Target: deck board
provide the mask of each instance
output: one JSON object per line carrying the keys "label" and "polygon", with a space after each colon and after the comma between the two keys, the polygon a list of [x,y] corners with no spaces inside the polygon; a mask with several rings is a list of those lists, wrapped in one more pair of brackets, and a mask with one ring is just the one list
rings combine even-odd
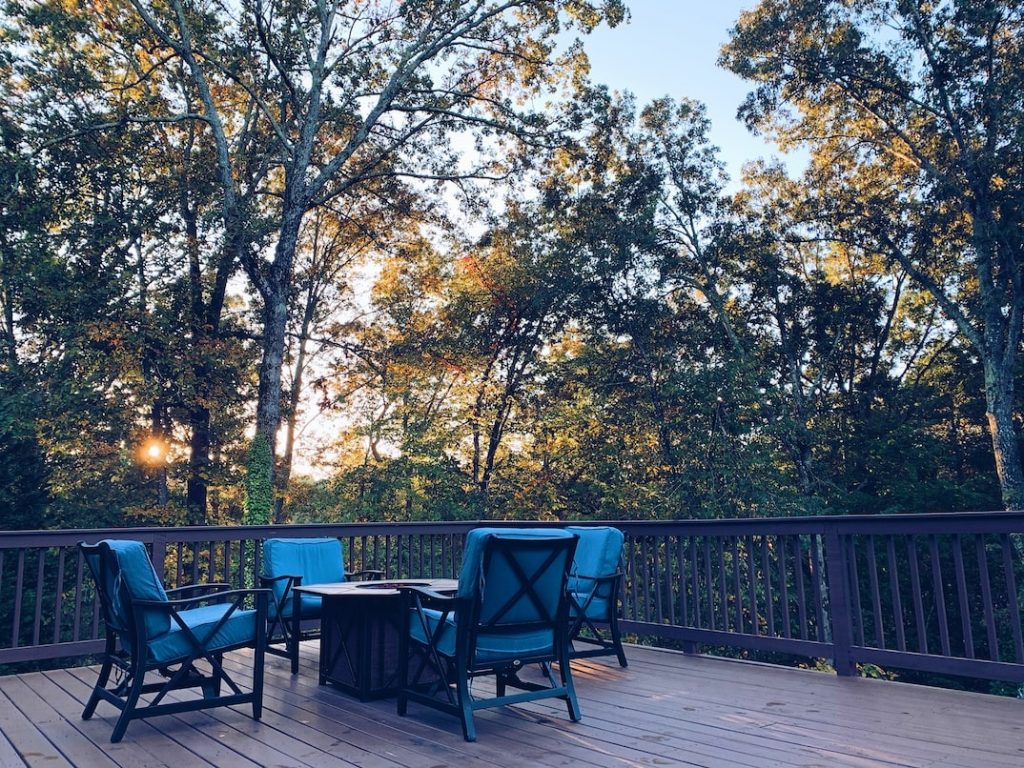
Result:
{"label": "deck board", "polygon": [[[104,768],[184,768],[194,766],[292,768],[405,768],[525,766],[622,766],[695,766],[711,768],[1016,768],[1024,764],[1024,701],[875,680],[840,678],[827,674],[643,648],[628,648],[630,667],[622,671],[612,659],[577,662],[573,668],[584,721],[571,724],[562,701],[548,700],[480,712],[477,717],[478,743],[464,743],[457,720],[411,702],[407,718],[398,718],[392,700],[363,703],[331,687],[316,685],[317,643],[303,645],[300,674],[292,677],[285,659],[267,657],[263,721],[252,721],[247,707],[215,709],[133,722],[122,744],[109,745],[115,710],[102,702],[92,720],[83,722],[79,716],[96,675],[96,668],[63,669],[0,678],[0,768],[31,766],[100,766]],[[226,659],[226,667],[244,679],[251,668],[251,657],[240,652]]]}

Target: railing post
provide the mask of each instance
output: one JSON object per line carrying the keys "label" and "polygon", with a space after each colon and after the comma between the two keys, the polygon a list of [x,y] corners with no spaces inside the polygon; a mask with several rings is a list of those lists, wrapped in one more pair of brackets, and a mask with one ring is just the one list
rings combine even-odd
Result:
{"label": "railing post", "polygon": [[158,578],[161,584],[165,584],[165,568],[167,541],[166,537],[158,535],[154,537],[152,548],[152,562]]}
{"label": "railing post", "polygon": [[851,659],[852,627],[850,608],[848,571],[844,549],[837,525],[833,523],[826,523],[825,532],[827,568],[829,583],[829,605],[832,627],[833,661],[837,674],[841,676],[851,676],[856,674],[856,666]]}

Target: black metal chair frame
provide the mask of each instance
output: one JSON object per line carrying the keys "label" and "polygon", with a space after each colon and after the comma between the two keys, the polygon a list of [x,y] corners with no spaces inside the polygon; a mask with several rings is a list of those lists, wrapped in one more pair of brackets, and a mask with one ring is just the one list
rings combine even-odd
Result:
{"label": "black metal chair frame", "polygon": [[[293,589],[302,585],[302,576],[282,574],[272,577],[260,575],[260,586],[266,588],[282,580],[287,581],[280,600],[274,603],[275,610],[267,628],[267,642],[266,653],[289,659],[291,663],[291,674],[297,674],[299,665],[299,643],[304,640],[319,638],[321,631],[321,619],[308,619],[303,623],[301,616],[301,594]],[[383,571],[370,569],[353,572],[345,572],[346,580],[383,577]],[[292,615],[286,619],[283,614],[283,609],[289,599],[292,600]]]}
{"label": "black metal chair frame", "polygon": [[[127,606],[132,618],[130,626],[120,626],[112,612],[112,597],[107,591],[104,571],[115,556],[107,544],[102,542],[96,545],[78,544],[84,555],[97,554],[101,572],[95,575],[106,631],[103,659],[97,682],[83,711],[82,719],[90,720],[100,700],[109,702],[121,711],[110,738],[112,743],[120,742],[131,720],[222,706],[252,704],[252,719],[261,719],[267,602],[269,589],[233,589],[228,584],[210,583],[167,590],[169,601],[133,599],[122,585],[122,605]],[[145,617],[147,609],[166,610],[192,647],[188,654],[157,662],[148,659]],[[220,647],[214,652],[207,649],[208,643],[249,597],[255,598],[256,632],[253,640]],[[224,603],[230,601],[231,605],[205,638],[198,638],[181,617],[179,612],[200,603]],[[224,652],[246,647],[254,648],[252,690],[244,694],[222,665]],[[203,698],[165,703],[160,703],[170,691],[202,688]],[[193,665],[202,659],[212,667],[210,674],[203,674]],[[161,682],[144,682],[148,672],[159,672],[165,679]],[[120,680],[109,690],[107,684],[114,668],[118,668]],[[157,694],[146,706],[138,707],[141,694]],[[221,683],[226,683],[232,691],[230,695],[220,695]],[[118,651],[118,640],[123,648]]]}
{"label": "black metal chair frame", "polygon": [[[621,667],[626,668],[628,664],[624,653],[618,621],[617,603],[624,575],[621,569],[610,575],[601,577],[577,574],[577,578],[582,578],[594,581],[594,587],[581,605],[577,600],[571,591],[569,595],[573,610],[570,614],[570,624],[569,635],[571,643],[570,658],[577,659],[616,655]],[[600,590],[601,586],[605,583],[609,584],[608,592],[609,614],[606,621],[588,618],[585,613]],[[576,645],[579,641],[595,647],[577,650]],[[602,630],[598,625],[607,624],[607,630]],[[590,635],[582,635],[585,630]]]}
{"label": "black metal chair frame", "polygon": [[[411,700],[459,717],[465,741],[476,741],[476,733],[473,714],[477,710],[545,698],[562,698],[566,703],[570,719],[575,723],[581,719],[569,663],[567,578],[577,538],[533,539],[503,539],[496,536],[485,545],[481,574],[486,573],[492,558],[504,557],[518,579],[516,592],[485,624],[480,621],[481,593],[474,597],[445,596],[421,587],[400,586],[405,599],[404,624],[399,647],[400,679],[397,704],[399,715],[405,716]],[[547,629],[554,630],[554,652],[532,656],[523,655],[505,661],[474,663],[478,638],[482,634],[508,634]],[[501,619],[524,598],[530,600],[541,614],[545,614],[536,583],[564,550],[568,550],[561,598],[555,615],[530,623],[500,624]],[[540,552],[549,551],[548,558],[529,576],[510,552],[517,548],[533,549]],[[496,697],[476,700],[470,692],[470,680],[485,675],[495,675]],[[456,656],[450,657],[438,651],[438,644],[449,617],[454,617],[456,626]],[[431,644],[420,647],[413,659],[410,623],[414,612]],[[548,686],[520,679],[518,673],[525,665],[538,663],[548,679]],[[440,619],[432,633],[423,608],[433,608],[441,611]],[[558,662],[559,680],[555,679],[550,662]],[[433,671],[433,680],[424,683],[423,675]],[[519,689],[521,693],[507,694],[507,687]],[[415,660],[415,670],[410,676],[410,668]]]}

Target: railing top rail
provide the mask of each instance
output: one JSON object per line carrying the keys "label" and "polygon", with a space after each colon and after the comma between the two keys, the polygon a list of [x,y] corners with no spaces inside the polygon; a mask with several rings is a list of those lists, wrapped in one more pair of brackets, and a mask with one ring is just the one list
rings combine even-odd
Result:
{"label": "railing top rail", "polygon": [[655,535],[661,533],[711,534],[778,533],[820,533],[833,527],[841,533],[880,533],[1008,532],[1024,531],[1024,511],[973,512],[762,518],[662,520],[544,521],[483,521],[315,523],[278,525],[237,526],[129,527],[124,528],[0,531],[0,549],[66,545],[97,538],[134,538],[145,542],[170,541],[210,541],[241,538],[254,539],[283,536],[305,536],[331,534],[339,536],[406,535],[448,533],[463,533],[481,525],[523,526],[612,525],[640,535]]}

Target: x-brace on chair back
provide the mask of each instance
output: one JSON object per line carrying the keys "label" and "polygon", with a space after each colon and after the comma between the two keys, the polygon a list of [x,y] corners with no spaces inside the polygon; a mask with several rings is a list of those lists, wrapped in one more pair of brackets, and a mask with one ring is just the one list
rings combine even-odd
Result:
{"label": "x-brace on chair back", "polygon": [[[251,704],[254,719],[260,719],[262,703],[263,661],[268,590],[232,590],[228,584],[201,584],[165,591],[141,542],[125,540],[105,540],[93,545],[80,543],[80,549],[95,580],[106,632],[105,648],[98,680],[83,712],[83,719],[89,719],[102,699],[122,711],[111,734],[111,742],[120,741],[132,719],[235,704]],[[245,647],[254,648],[252,691],[244,694],[222,665],[223,653]],[[200,699],[164,702],[166,695],[171,691],[198,687],[203,691]],[[146,683],[146,674],[158,672],[163,680]],[[118,680],[111,689],[106,687],[115,668]],[[139,705],[142,694],[156,694],[147,703]],[[226,683],[232,692],[221,696],[221,683]],[[254,600],[255,609],[244,608],[245,600]],[[204,674],[195,664],[209,667]]]}

